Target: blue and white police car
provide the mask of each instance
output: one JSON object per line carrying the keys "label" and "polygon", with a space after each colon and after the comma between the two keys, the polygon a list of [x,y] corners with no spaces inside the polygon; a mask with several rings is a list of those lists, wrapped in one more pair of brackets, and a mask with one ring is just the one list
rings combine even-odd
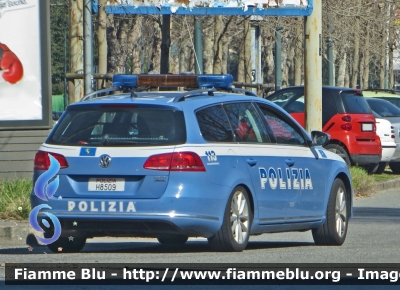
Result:
{"label": "blue and white police car", "polygon": [[[38,178],[48,172],[52,162],[57,161],[59,168],[52,179],[57,178],[58,188],[46,201],[31,192],[32,207],[47,203],[46,208],[38,212],[37,219],[47,238],[53,236],[55,229],[48,217],[49,212],[60,220],[61,232],[59,238],[48,246],[54,253],[61,247],[63,252],[81,251],[87,238],[103,236],[156,237],[161,244],[183,244],[191,237],[206,237],[213,248],[222,251],[241,251],[246,248],[250,236],[264,233],[311,230],[316,244],[341,245],[345,240],[352,209],[352,185],[348,168],[341,157],[323,148],[330,136],[317,130],[309,134],[291,117],[278,106],[248,91],[232,87],[232,75],[115,75],[113,79],[114,88],[96,92],[69,106],[35,156],[34,169],[34,182],[38,185]],[[169,87],[164,92],[155,88]]]}

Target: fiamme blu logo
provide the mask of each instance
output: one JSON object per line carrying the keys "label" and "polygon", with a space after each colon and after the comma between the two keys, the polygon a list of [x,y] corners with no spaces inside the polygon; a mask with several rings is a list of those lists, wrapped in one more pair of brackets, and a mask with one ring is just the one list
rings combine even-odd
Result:
{"label": "fiamme blu logo", "polygon": [[[36,196],[42,200],[47,202],[52,198],[58,188],[59,184],[59,176],[55,174],[57,174],[60,168],[60,164],[53,156],[49,154],[50,164],[49,169],[41,175],[39,177],[36,182],[34,186],[34,191]],[[43,209],[53,209],[47,204],[41,204],[33,208],[29,216],[29,222],[33,229],[44,234],[45,230],[38,224],[38,218],[39,212],[43,213],[50,219],[53,224],[53,236],[49,238],[44,238],[36,236],[37,240],[46,245],[50,244],[54,242],[60,237],[61,233],[61,226],[60,222],[57,217],[52,214],[48,212],[42,212]],[[49,230],[51,226],[47,219],[43,218],[40,222]]]}

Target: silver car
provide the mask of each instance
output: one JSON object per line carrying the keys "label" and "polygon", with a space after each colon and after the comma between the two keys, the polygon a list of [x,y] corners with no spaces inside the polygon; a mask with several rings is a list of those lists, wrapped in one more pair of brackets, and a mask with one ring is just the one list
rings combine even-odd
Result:
{"label": "silver car", "polygon": [[374,98],[367,98],[366,100],[371,108],[380,118],[388,120],[393,125],[395,139],[396,147],[395,153],[389,163],[389,165],[393,173],[400,173],[400,109],[391,103],[385,100]]}

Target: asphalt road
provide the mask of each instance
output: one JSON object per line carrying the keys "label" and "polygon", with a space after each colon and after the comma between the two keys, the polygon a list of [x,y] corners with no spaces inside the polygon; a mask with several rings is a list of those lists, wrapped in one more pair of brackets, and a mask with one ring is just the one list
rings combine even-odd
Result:
{"label": "asphalt road", "polygon": [[[14,246],[0,241],[0,263],[57,263],[162,263],[264,263],[400,263],[400,190],[393,189],[380,192],[366,198],[356,198],[354,206],[354,217],[350,222],[346,242],[341,247],[334,247],[316,246],[313,242],[311,232],[303,232],[268,234],[252,237],[247,249],[240,253],[217,253],[210,250],[205,239],[190,239],[186,245],[175,248],[168,248],[161,245],[154,239],[115,238],[98,238],[89,240],[81,253],[74,254],[60,253],[56,254],[52,253],[44,246],[34,247],[31,252],[23,242],[13,241]],[[205,289],[195,286],[165,286],[161,289]],[[388,286],[363,286],[358,289],[388,289]],[[268,286],[268,289],[295,289],[290,286]],[[113,286],[96,286],[96,289],[112,289]],[[331,286],[315,286],[315,289],[332,289]],[[27,289],[26,286],[12,286],[12,289]],[[90,286],[73,286],[77,289],[89,289]],[[250,289],[242,286],[238,287],[226,286],[232,289]],[[52,286],[53,289],[62,289],[69,286]],[[313,289],[314,286],[304,286],[308,288],[296,287],[296,289]],[[146,286],[145,289],[159,289],[157,286]],[[251,289],[260,289],[265,286],[251,286]],[[224,289],[225,286],[218,286],[219,290]],[[341,286],[341,290],[348,287]],[[126,289],[122,286],[117,289]],[[0,279],[2,275],[0,267]]]}

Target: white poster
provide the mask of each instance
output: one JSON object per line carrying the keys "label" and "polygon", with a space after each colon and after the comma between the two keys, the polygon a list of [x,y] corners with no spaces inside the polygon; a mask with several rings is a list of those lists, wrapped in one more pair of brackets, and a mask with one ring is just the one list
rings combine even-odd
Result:
{"label": "white poster", "polygon": [[42,120],[41,64],[40,41],[39,6],[39,0],[0,0],[0,121],[29,120]]}

